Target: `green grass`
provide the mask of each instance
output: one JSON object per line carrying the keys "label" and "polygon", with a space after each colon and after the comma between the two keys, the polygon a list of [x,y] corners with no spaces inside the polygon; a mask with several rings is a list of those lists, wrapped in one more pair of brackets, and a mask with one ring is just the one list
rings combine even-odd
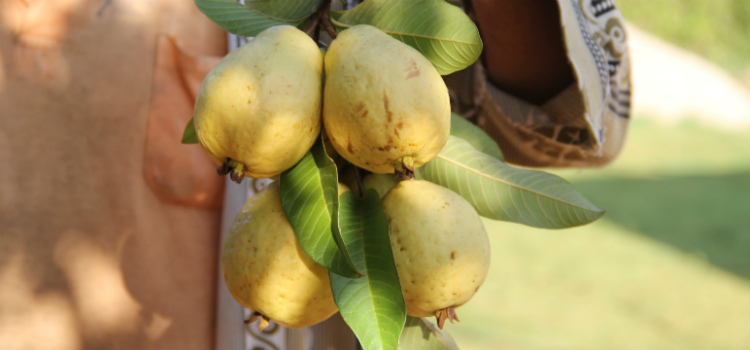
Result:
{"label": "green grass", "polygon": [[487,281],[470,303],[458,309],[462,322],[446,326],[463,350],[538,349],[750,349],[750,138],[748,131],[734,132],[718,131],[689,121],[676,125],[660,125],[648,119],[635,118],[623,155],[608,168],[600,169],[554,171],[570,181],[593,202],[608,212],[601,220],[586,226],[563,230],[542,230],[505,222],[485,221],[491,240],[493,261]]}
{"label": "green grass", "polygon": [[716,63],[734,75],[740,75],[750,67],[750,0],[719,0],[715,1],[699,0],[617,0],[617,4],[625,19],[662,38],[701,55]]}

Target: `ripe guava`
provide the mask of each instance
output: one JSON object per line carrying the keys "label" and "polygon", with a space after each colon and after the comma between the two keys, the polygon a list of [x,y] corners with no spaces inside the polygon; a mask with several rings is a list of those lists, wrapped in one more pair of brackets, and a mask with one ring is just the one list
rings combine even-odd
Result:
{"label": "ripe guava", "polygon": [[321,124],[321,94],[323,57],[315,42],[307,35],[293,26],[283,25],[268,28],[246,44],[228,54],[205,78],[198,93],[194,110],[194,125],[200,144],[220,167],[220,173],[233,171],[233,179],[239,181],[244,176],[262,178],[275,176],[297,163],[311,147],[319,133]]}
{"label": "ripe guava", "polygon": [[483,224],[475,209],[460,195],[444,187],[423,180],[407,180],[399,183],[391,189],[383,199],[383,208],[389,222],[390,239],[408,314],[416,317],[440,316],[440,327],[446,318],[455,318],[454,309],[470,300],[485,280],[490,262],[490,249],[488,237]]}
{"label": "ripe guava", "polygon": [[412,171],[437,155],[448,140],[450,129],[450,102],[447,88],[434,66],[418,51],[372,26],[366,25],[357,25],[345,30],[331,43],[324,60],[326,79],[324,91],[323,120],[328,135],[337,152],[344,158],[355,165],[375,173],[388,173],[401,172],[406,168]]}
{"label": "ripe guava", "polygon": [[224,279],[231,294],[240,304],[283,326],[293,328],[310,326],[325,320],[338,310],[333,298],[327,269],[313,261],[302,249],[292,228],[283,211],[280,200],[278,183],[274,183],[250,199],[237,215],[225,240],[221,257],[221,265]]}

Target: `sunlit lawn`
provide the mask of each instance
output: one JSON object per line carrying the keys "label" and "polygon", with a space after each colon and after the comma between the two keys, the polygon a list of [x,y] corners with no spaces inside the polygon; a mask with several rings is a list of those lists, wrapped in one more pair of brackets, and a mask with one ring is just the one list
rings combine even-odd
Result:
{"label": "sunlit lawn", "polygon": [[463,350],[538,349],[750,349],[750,131],[721,131],[690,122],[668,126],[635,116],[625,150],[619,159],[607,169],[555,171],[571,182],[594,203],[607,211],[603,218],[588,226],[563,230],[542,230],[509,223],[486,221],[492,244],[492,266],[485,285],[470,303],[458,309],[462,322],[446,326]]}
{"label": "sunlit lawn", "polygon": [[646,31],[709,59],[734,75],[750,74],[750,45],[746,45],[750,33],[750,0],[724,0],[716,1],[694,0],[616,0],[617,5],[625,19],[639,26]]}

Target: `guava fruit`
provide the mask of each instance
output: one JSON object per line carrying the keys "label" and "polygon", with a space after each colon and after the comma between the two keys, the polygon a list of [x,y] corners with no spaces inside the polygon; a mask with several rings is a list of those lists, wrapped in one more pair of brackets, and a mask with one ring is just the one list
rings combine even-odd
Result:
{"label": "guava fruit", "polygon": [[[278,183],[274,183],[249,199],[237,215],[224,242],[221,258],[223,277],[232,296],[242,305],[271,320],[289,328],[306,327],[324,321],[338,310],[333,298],[327,269],[313,261],[300,247],[292,227],[284,214],[280,201]],[[340,186],[340,191],[346,190]]]}
{"label": "guava fruit", "polygon": [[445,319],[455,319],[455,308],[470,300],[485,280],[490,262],[490,249],[488,237],[483,224],[475,209],[460,195],[444,187],[422,180],[402,181],[392,188],[383,199],[383,208],[389,223],[390,239],[408,314],[416,317],[438,316],[441,328]]}
{"label": "guava fruit", "polygon": [[239,182],[243,176],[262,178],[275,176],[297,163],[311,147],[319,133],[321,124],[321,95],[323,56],[315,43],[308,35],[292,26],[282,25],[268,28],[246,44],[228,54],[205,78],[198,93],[194,110],[194,126],[201,146],[220,167],[219,173],[233,172],[233,179]]}
{"label": "guava fruit", "polygon": [[331,44],[324,58],[326,80],[324,90],[323,123],[333,146],[342,157],[357,166],[375,173],[393,173],[407,170],[412,171],[437,155],[448,140],[450,129],[450,102],[447,88],[434,66],[418,51],[372,26],[366,25],[356,25],[341,32]]}

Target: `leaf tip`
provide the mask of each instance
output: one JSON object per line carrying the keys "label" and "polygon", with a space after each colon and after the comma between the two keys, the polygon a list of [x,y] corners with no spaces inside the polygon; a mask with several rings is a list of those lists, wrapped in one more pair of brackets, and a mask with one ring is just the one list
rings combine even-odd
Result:
{"label": "leaf tip", "polygon": [[196,131],[194,125],[193,118],[191,118],[187,124],[185,128],[181,139],[181,143],[184,144],[195,144],[199,142]]}

